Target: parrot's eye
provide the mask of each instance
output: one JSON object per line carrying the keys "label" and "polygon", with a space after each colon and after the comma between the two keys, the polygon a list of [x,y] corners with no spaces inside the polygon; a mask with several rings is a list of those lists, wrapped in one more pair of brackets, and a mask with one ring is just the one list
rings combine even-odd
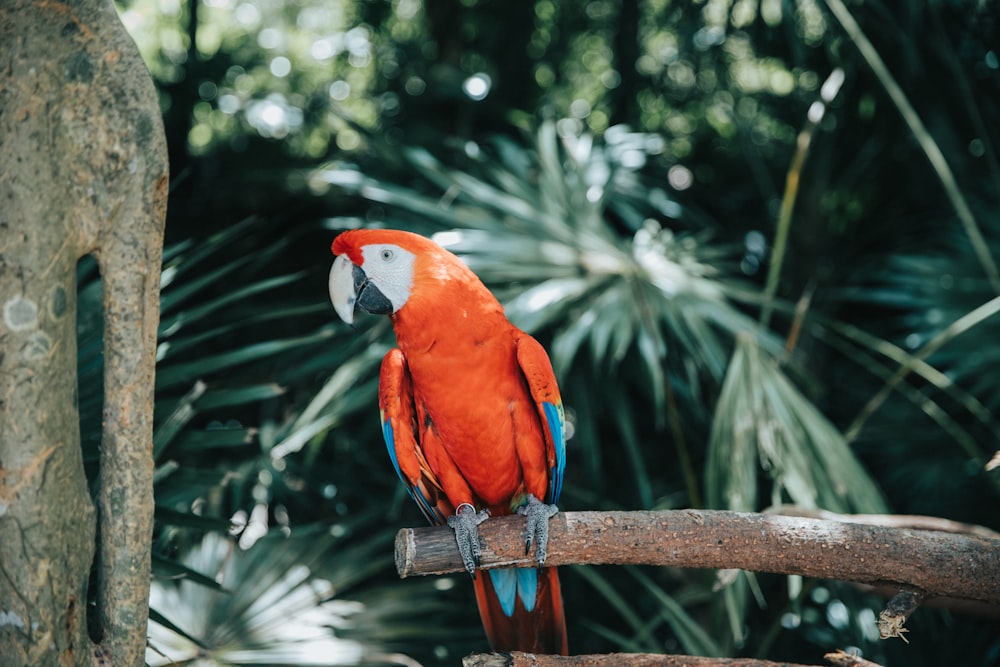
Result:
{"label": "parrot's eye", "polygon": [[387,262],[392,260],[394,256],[393,250],[387,249],[383,249],[381,252],[381,259]]}

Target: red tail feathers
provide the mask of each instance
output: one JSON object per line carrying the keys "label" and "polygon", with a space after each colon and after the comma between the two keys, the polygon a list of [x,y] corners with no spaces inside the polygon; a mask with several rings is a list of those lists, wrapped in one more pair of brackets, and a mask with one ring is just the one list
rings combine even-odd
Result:
{"label": "red tail feathers", "polygon": [[513,614],[509,616],[503,610],[489,573],[485,571],[478,571],[474,583],[478,606],[486,634],[492,649],[496,651],[518,651],[534,653],[568,655],[566,627],[560,585],[556,568],[543,568],[538,571],[536,598],[533,610],[528,612],[520,599],[515,600]]}

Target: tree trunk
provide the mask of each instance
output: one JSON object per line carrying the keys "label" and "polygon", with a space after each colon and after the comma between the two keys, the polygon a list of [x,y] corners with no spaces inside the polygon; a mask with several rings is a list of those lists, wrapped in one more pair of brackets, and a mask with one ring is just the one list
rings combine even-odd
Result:
{"label": "tree trunk", "polygon": [[[150,77],[109,0],[4,0],[0,7],[0,419],[0,666],[144,664],[153,503],[151,442],[154,352],[158,312],[158,287],[167,186],[166,151],[156,95]],[[105,352],[105,401],[97,505],[93,504],[82,464],[77,406],[75,274],[78,260],[87,253],[97,256],[104,281]],[[93,566],[97,572],[96,609],[88,619],[88,582]]]}

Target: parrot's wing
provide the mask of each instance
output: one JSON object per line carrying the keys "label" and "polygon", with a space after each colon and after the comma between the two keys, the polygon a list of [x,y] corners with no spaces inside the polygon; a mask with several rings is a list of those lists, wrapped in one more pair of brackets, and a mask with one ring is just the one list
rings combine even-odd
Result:
{"label": "parrot's wing", "polygon": [[517,339],[517,359],[540,417],[545,437],[546,449],[546,459],[549,470],[549,483],[547,495],[543,502],[557,504],[561,491],[566,460],[565,419],[561,398],[549,357],[542,346],[532,336],[522,333]]}
{"label": "parrot's wing", "polygon": [[400,479],[429,522],[433,524],[445,524],[447,517],[454,513],[454,509],[445,495],[440,483],[432,471],[421,449],[417,427],[417,417],[413,397],[412,380],[403,353],[398,349],[391,349],[384,358],[381,367],[379,389],[379,404],[384,438],[391,461]]}

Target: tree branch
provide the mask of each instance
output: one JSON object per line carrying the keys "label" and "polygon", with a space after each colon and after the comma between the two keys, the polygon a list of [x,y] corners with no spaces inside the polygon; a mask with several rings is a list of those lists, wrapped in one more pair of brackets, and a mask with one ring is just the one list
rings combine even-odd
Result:
{"label": "tree branch", "polygon": [[[651,512],[563,512],[551,518],[547,565],[590,564],[645,564],[691,568],[736,569],[833,579],[915,590],[928,597],[948,597],[1000,605],[1000,540],[980,536],[803,518],[737,512],[684,510]],[[400,577],[464,571],[451,530],[444,526],[401,530],[396,537],[396,564]],[[494,517],[479,527],[484,548],[480,565],[485,569],[534,565],[533,556],[523,554],[522,517]]]}
{"label": "tree branch", "polygon": [[[971,600],[946,597],[935,597],[933,598],[919,598],[919,606],[942,609],[961,614],[1000,619],[1000,605]],[[901,592],[898,586],[873,586],[865,584],[855,584],[856,588],[862,592],[889,600]]]}
{"label": "tree branch", "polygon": [[917,530],[928,530],[983,537],[1000,541],[1000,533],[987,527],[955,521],[939,517],[920,515],[882,514],[841,514],[819,509],[806,508],[796,505],[777,505],[764,510],[764,514],[775,514],[785,516],[822,519],[850,523],[882,526],[892,528],[907,528]]}
{"label": "tree branch", "polygon": [[[601,655],[558,656],[514,652],[502,653],[472,654],[463,659],[463,667],[810,667],[799,663],[776,662],[765,660],[746,658],[716,658],[675,655],[645,654],[626,654],[622,653]],[[854,667],[880,667],[875,664],[841,652],[829,654],[825,657],[831,664]],[[841,659],[841,656],[856,661],[850,662]]]}
{"label": "tree branch", "polygon": [[837,652],[825,654],[823,658],[835,667],[881,667],[878,664],[855,655],[849,654],[839,649]]}

